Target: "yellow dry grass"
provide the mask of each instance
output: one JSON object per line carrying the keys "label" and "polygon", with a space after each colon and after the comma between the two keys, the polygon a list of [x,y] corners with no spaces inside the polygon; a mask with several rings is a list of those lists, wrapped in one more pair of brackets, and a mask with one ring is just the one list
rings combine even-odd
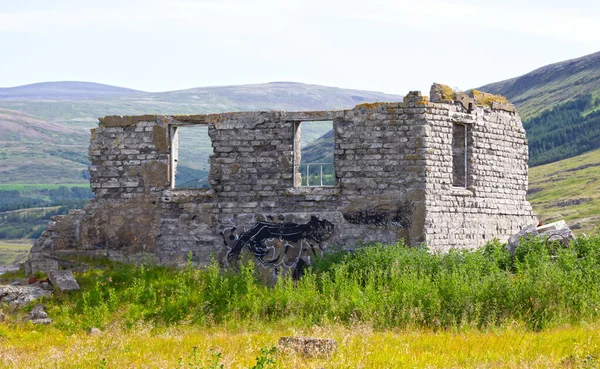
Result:
{"label": "yellow dry grass", "polygon": [[476,99],[478,105],[487,105],[491,107],[493,102],[497,102],[502,103],[509,104],[509,102],[506,97],[499,95],[497,95],[491,94],[476,90],[472,90],[472,97]]}
{"label": "yellow dry grass", "polygon": [[[178,358],[182,358],[186,369],[194,346],[202,359],[209,360],[211,349],[222,353],[222,362],[226,368],[252,368],[261,347],[274,346],[282,335],[301,335],[336,338],[340,349],[330,358],[308,358],[280,353],[276,354],[278,367],[291,368],[559,368],[596,367],[600,354],[598,325],[582,327],[565,327],[536,333],[516,328],[483,332],[475,330],[451,332],[438,332],[418,330],[406,331],[376,331],[365,326],[349,327],[341,326],[317,327],[301,330],[283,327],[268,326],[254,331],[237,328],[228,329],[224,327],[204,328],[183,325],[169,328],[154,328],[142,324],[131,330],[124,330],[116,326],[93,337],[84,332],[68,333],[49,326],[39,327],[18,323],[9,325],[0,322],[0,368],[178,368]],[[104,358],[107,365],[100,365]]]}
{"label": "yellow dry grass", "polygon": [[442,100],[454,100],[456,97],[456,92],[450,87],[446,85],[440,85],[440,91],[442,95]]}

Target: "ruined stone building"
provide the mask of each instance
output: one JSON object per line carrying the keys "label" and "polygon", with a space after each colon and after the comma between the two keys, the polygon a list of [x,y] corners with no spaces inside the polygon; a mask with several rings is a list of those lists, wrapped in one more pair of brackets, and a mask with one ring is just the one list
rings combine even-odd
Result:
{"label": "ruined stone building", "polygon": [[[454,93],[444,85],[434,85],[429,99],[418,92],[410,92],[402,102],[362,104],[348,110],[307,112],[273,111],[174,116],[109,116],[101,119],[98,127],[92,131],[89,153],[91,160],[91,186],[96,196],[83,210],[72,211],[69,215],[55,217],[33,248],[27,267],[31,271],[56,268],[58,257],[74,254],[100,256],[129,261],[149,260],[162,264],[182,264],[191,256],[192,261],[202,264],[209,262],[212,254],[221,262],[235,261],[243,250],[250,250],[262,264],[293,268],[310,263],[309,257],[332,245],[353,248],[365,242],[393,243],[402,240],[411,245],[427,244],[430,249],[476,248],[495,238],[503,241],[526,225],[537,222],[526,197],[528,178],[528,148],[523,126],[512,105],[493,95]],[[334,182],[329,186],[303,186],[299,175],[301,122],[332,121],[334,138],[333,163],[335,170]],[[206,125],[211,142],[209,189],[173,189],[177,160],[177,130],[181,127]]]}

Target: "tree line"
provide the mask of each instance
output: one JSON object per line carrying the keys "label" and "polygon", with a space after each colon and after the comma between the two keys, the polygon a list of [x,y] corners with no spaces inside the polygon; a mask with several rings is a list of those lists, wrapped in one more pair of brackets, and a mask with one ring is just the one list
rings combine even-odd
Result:
{"label": "tree line", "polygon": [[539,116],[523,122],[529,142],[529,166],[535,166],[557,161],[584,153],[595,149],[600,148],[600,110],[587,114],[583,114],[600,104],[600,99],[593,99],[592,95],[588,94],[577,97],[573,100],[557,106],[550,110],[543,113]]}
{"label": "tree line", "polygon": [[23,190],[0,190],[0,212],[10,211],[37,207],[66,206],[74,208],[83,206],[93,195],[91,189],[86,187],[73,187],[61,186],[55,189]]}

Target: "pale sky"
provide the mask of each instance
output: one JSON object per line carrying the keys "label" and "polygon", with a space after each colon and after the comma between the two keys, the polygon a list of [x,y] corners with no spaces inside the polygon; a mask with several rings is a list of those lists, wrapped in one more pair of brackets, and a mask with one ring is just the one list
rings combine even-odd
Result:
{"label": "pale sky", "polygon": [[528,0],[465,1],[403,0],[207,0],[0,0],[0,88],[37,82],[71,80],[96,82],[149,91],[163,91],[208,86],[290,81],[404,94],[410,90],[421,90],[426,94],[433,81],[465,89],[521,75],[544,65],[600,51],[600,1]]}

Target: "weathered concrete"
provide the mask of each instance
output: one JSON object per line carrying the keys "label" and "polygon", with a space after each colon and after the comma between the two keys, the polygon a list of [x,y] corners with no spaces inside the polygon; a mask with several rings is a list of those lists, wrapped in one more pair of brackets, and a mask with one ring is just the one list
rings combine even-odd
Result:
{"label": "weathered concrete", "polygon": [[[505,241],[525,224],[538,223],[525,197],[527,189],[527,142],[520,118],[503,100],[481,95],[484,101],[433,86],[434,103],[417,92],[408,93],[403,102],[362,104],[350,110],[318,112],[245,112],[183,116],[105,117],[93,132],[89,152],[91,160],[91,187],[97,196],[83,209],[54,219],[32,249],[29,273],[39,269],[39,260],[73,254],[104,257],[133,262],[148,260],[163,264],[182,265],[190,258],[195,263],[206,264],[213,253],[222,262],[236,262],[242,249],[249,249],[264,265],[301,270],[322,247],[337,245],[351,248],[364,241],[391,243],[402,240],[414,246],[425,241],[432,250],[447,250],[454,247],[479,247],[495,237]],[[334,161],[336,182],[334,187],[304,188],[296,186],[294,169],[296,132],[300,121],[332,120],[335,139]],[[171,189],[172,160],[171,143],[177,126],[206,125],[212,144],[209,181],[211,189]],[[452,134],[454,125],[461,125],[465,132],[464,187],[453,187],[457,160]]]}

